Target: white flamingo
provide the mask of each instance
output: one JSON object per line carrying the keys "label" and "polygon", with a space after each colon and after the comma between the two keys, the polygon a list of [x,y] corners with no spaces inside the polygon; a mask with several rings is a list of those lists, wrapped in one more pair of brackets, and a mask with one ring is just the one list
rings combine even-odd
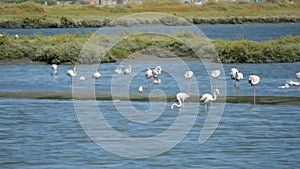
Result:
{"label": "white flamingo", "polygon": [[57,69],[59,67],[55,64],[52,64],[51,67],[52,69],[52,73],[54,77],[55,77],[57,73]]}
{"label": "white flamingo", "polygon": [[300,80],[300,72],[299,72],[295,74],[296,77],[299,82]]}
{"label": "white flamingo", "polygon": [[291,87],[290,86],[289,81],[288,83],[284,84],[286,85],[278,86],[278,88],[282,88],[282,89]]}
{"label": "white flamingo", "polygon": [[220,76],[221,72],[220,70],[214,70],[211,72],[211,76],[214,78],[218,78]]}
{"label": "white flamingo", "polygon": [[101,77],[101,73],[97,71],[93,74],[92,78],[97,79]]}
{"label": "white flamingo", "polygon": [[138,90],[141,94],[143,91],[143,87],[141,85],[138,89]]}
{"label": "white flamingo", "polygon": [[152,74],[154,78],[158,78],[158,75],[160,75],[162,71],[162,70],[161,66],[157,66],[156,68],[152,70]]}
{"label": "white flamingo", "polygon": [[256,75],[250,75],[248,79],[249,84],[250,82],[251,88],[253,85],[253,90],[254,104],[254,106],[256,102],[255,97],[256,99],[256,94],[255,87],[260,81],[260,77]]}
{"label": "white flamingo", "polygon": [[296,80],[297,78],[298,82],[294,81],[289,81],[288,84],[290,85],[294,85],[299,86],[298,89],[299,91],[300,89],[300,72],[299,72],[295,74]]}
{"label": "white flamingo", "polygon": [[200,99],[200,102],[205,104],[205,110],[207,113],[208,109],[208,103],[215,101],[220,94],[219,89],[215,89],[213,95],[212,95],[208,93],[203,94]]}
{"label": "white flamingo", "polygon": [[190,85],[191,87],[190,80],[193,76],[194,73],[191,71],[186,71],[184,75],[185,79],[186,77],[188,89],[189,91]]}
{"label": "white flamingo", "polygon": [[173,107],[176,106],[179,108],[184,107],[184,102],[187,98],[191,97],[186,93],[177,93],[176,95],[177,101],[178,99],[179,104],[175,103],[172,104],[171,109],[175,108]]}
{"label": "white flamingo", "polygon": [[212,84],[213,86],[217,86],[217,80],[221,73],[221,71],[219,70],[213,70],[211,73],[212,80]]}
{"label": "white flamingo", "polygon": [[152,81],[154,82],[152,83],[157,85],[161,83],[161,79],[157,78],[156,78]]}
{"label": "white flamingo", "polygon": [[289,81],[288,84],[290,85],[294,85],[299,86],[300,84],[300,82],[293,81]]}
{"label": "white flamingo", "polygon": [[132,69],[131,65],[127,65],[129,66],[124,70],[123,74],[124,73],[126,79],[126,75],[127,76],[131,73]]}
{"label": "white flamingo", "polygon": [[235,89],[239,89],[239,81],[243,79],[243,74],[242,73],[237,70],[239,69],[233,68],[232,68],[230,73],[231,77],[231,79],[235,80],[235,86],[234,84],[235,88]]}
{"label": "white flamingo", "polygon": [[121,64],[120,67],[115,69],[114,72],[116,74],[121,74],[122,72],[122,70],[123,66]]}
{"label": "white flamingo", "polygon": [[81,76],[80,75],[79,80],[83,81],[87,79],[85,78],[87,77]]}
{"label": "white flamingo", "polygon": [[298,81],[298,82],[293,81],[289,81],[288,84],[293,85],[299,86],[298,89],[300,92],[300,72],[299,72],[295,74],[296,78]]}
{"label": "white flamingo", "polygon": [[73,70],[71,69],[66,71],[68,72],[66,74],[70,77],[71,83],[69,84],[73,84],[72,83],[73,76],[74,78],[77,74],[76,70],[76,66],[73,66]]}

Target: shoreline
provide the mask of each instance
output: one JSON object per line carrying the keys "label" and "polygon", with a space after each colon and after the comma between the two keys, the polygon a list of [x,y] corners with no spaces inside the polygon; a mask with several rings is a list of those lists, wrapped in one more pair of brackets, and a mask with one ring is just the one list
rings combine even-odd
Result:
{"label": "shoreline", "polygon": [[[33,61],[28,58],[24,58],[22,59],[15,59],[6,61],[0,60],[0,65],[52,65],[45,62]],[[211,60],[206,59],[202,59],[190,57],[186,57],[182,58],[181,57],[179,58],[159,58],[156,60],[154,61],[176,61],[180,60],[190,62],[211,62]],[[121,63],[122,61],[126,60],[126,62],[137,62],[146,61],[147,63],[147,60],[144,60],[140,58],[126,58],[122,59],[119,59],[113,62],[105,62],[99,64]],[[219,63],[222,64],[271,64],[290,63],[297,63],[300,61],[296,61],[294,62],[282,62],[264,63]],[[60,65],[73,65],[69,63],[63,63],[61,64],[57,64]],[[97,64],[98,64],[100,63],[86,63],[86,65]],[[84,65],[83,63],[82,65]],[[163,60],[164,59],[166,60]]]}
{"label": "shoreline", "polygon": [[[22,98],[33,99],[68,100],[72,100],[70,99],[79,100],[93,100],[95,99],[101,101],[101,100],[122,101],[160,101],[177,102],[176,97],[174,96],[169,96],[163,97],[157,96],[149,98],[149,95],[141,94],[132,94],[128,95],[122,94],[114,94],[114,95],[106,93],[83,93],[85,92],[80,93],[76,92],[77,93],[61,92],[0,92],[0,98]],[[256,104],[282,105],[293,105],[297,106],[300,105],[300,97],[274,96],[256,96]],[[219,96],[215,103],[226,103],[241,104],[239,103],[246,104],[253,104],[253,96]],[[200,96],[192,96],[185,101],[187,102],[199,102]]]}
{"label": "shoreline", "polygon": [[[133,26],[139,26],[139,24],[144,25],[145,21],[135,20],[137,21],[132,23],[124,19],[123,22],[119,22],[112,24],[112,20],[106,20],[94,19],[96,20],[83,19],[75,21],[72,17],[64,17],[67,19],[62,23],[52,20],[60,19],[56,17],[52,18],[48,18],[44,21],[35,22],[28,24],[28,20],[35,20],[35,17],[29,17],[24,20],[23,18],[5,19],[0,19],[0,29],[37,29],[50,28],[48,29],[55,28],[98,28],[105,27],[126,26],[124,27]],[[230,17],[210,17],[212,18],[204,17],[195,17],[191,19],[183,18],[187,20],[189,25],[216,25],[220,24],[227,25],[231,25],[254,24],[271,24],[290,23],[288,24],[296,23],[300,23],[300,17],[298,16],[255,16],[234,16]],[[158,24],[162,24],[166,26],[182,26],[182,23],[176,23],[175,21],[170,25],[166,24],[169,23],[162,19],[159,23],[146,23],[152,25]]]}

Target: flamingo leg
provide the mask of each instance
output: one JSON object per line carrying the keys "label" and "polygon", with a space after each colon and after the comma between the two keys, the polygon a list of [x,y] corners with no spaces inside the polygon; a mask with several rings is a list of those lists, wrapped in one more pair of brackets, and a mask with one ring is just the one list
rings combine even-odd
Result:
{"label": "flamingo leg", "polygon": [[256,98],[255,100],[256,96],[255,85],[253,87],[253,91],[254,95],[253,93],[254,97],[254,106],[256,103]]}
{"label": "flamingo leg", "polygon": [[239,89],[239,84],[238,80],[235,80],[235,86],[234,84],[235,88],[235,89]]}
{"label": "flamingo leg", "polygon": [[70,81],[70,92],[72,92],[72,87],[73,79],[72,81],[73,78],[71,76]]}

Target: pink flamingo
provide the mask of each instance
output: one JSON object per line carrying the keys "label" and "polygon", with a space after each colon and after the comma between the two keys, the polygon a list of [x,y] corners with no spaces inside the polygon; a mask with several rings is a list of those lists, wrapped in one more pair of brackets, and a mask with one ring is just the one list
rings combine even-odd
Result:
{"label": "pink flamingo", "polygon": [[250,75],[248,79],[248,81],[251,85],[251,88],[253,85],[253,90],[254,104],[254,106],[256,102],[255,101],[256,94],[255,87],[260,81],[260,77],[256,75]]}
{"label": "pink flamingo", "polygon": [[145,75],[147,82],[147,86],[150,88],[152,88],[152,82],[151,78],[153,77],[153,71],[149,68],[148,68],[145,74]]}

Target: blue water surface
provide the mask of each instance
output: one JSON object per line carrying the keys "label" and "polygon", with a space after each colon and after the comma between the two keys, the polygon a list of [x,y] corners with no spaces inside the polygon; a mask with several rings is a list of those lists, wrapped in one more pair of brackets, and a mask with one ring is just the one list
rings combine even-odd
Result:
{"label": "blue water surface", "polygon": [[[233,40],[242,38],[250,40],[258,41],[274,39],[277,39],[287,35],[300,35],[300,23],[279,23],[277,24],[240,24],[234,25],[228,24],[206,25],[196,25],[208,38],[213,39],[220,39]],[[73,34],[77,33],[84,34],[91,32],[93,33],[99,30],[99,28],[44,28],[40,29],[0,29],[0,33],[6,33],[10,35],[16,35],[14,34],[25,35],[33,35],[39,33],[46,35],[64,34],[68,33]],[[126,27],[111,27],[105,31],[105,34],[112,34],[123,29],[126,30]],[[152,25],[150,28],[154,30],[154,31],[158,31],[162,29],[172,30],[172,27],[164,27],[160,26],[156,27]],[[176,29],[187,29],[183,26],[176,26]],[[145,29],[145,27],[141,28],[137,27],[132,29],[137,31],[140,29]]]}
{"label": "blue water surface", "polygon": [[[153,157],[137,159],[118,156],[104,150],[92,141],[82,129],[78,120],[71,100],[48,100],[14,99],[0,98],[0,164],[1,168],[125,168],[180,168],[185,167],[194,168],[300,168],[299,160],[300,154],[299,142],[300,144],[299,106],[257,105],[254,110],[251,104],[226,104],[223,116],[216,131],[205,143],[201,144],[198,141],[199,134],[207,115],[201,104],[195,124],[184,140],[168,151]],[[98,101],[98,106],[106,111],[102,112],[110,117],[106,121],[118,131],[128,135],[133,132],[135,136],[143,136],[148,133],[155,133],[171,126],[174,120],[178,115],[180,109],[172,110],[168,107],[164,110],[164,115],[157,120],[149,128],[134,122],[131,126],[120,123],[123,118],[116,113],[113,101]],[[140,108],[147,107],[147,102],[138,102]]]}

